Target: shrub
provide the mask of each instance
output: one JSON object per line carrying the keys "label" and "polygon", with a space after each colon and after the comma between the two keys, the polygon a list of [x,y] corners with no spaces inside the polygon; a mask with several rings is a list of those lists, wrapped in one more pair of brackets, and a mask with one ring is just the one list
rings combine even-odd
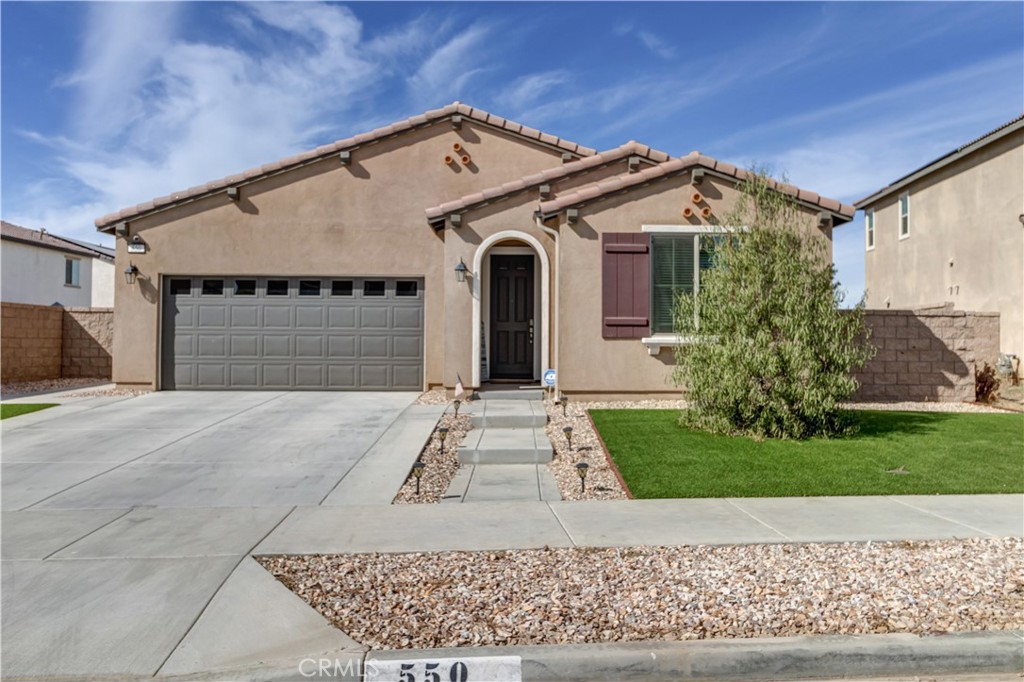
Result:
{"label": "shrub", "polygon": [[986,361],[980,373],[975,367],[975,390],[976,402],[983,403],[990,403],[995,401],[998,396],[998,390],[1000,386],[1000,380],[997,378],[995,369]]}
{"label": "shrub", "polygon": [[674,380],[685,389],[690,406],[681,419],[688,426],[714,432],[773,438],[801,438],[840,435],[851,428],[840,406],[858,386],[850,371],[863,365],[874,354],[863,319],[863,301],[850,311],[839,310],[843,299],[824,240],[812,232],[811,219],[785,195],[773,189],[775,182],[757,170],[741,186],[741,199],[724,224],[744,227],[741,231],[706,238],[703,248],[711,252],[712,268],[702,271],[697,294],[677,296],[674,327],[678,334],[695,342],[677,347]]}

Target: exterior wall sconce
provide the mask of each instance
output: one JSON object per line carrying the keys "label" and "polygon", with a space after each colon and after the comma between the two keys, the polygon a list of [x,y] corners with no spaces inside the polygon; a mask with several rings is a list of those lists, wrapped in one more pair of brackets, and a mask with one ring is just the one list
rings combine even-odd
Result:
{"label": "exterior wall sconce", "polygon": [[135,284],[139,271],[137,267],[132,263],[124,270],[124,274],[127,285],[131,286]]}
{"label": "exterior wall sconce", "polygon": [[451,214],[449,217],[449,222],[452,228],[457,228],[461,227],[462,223],[462,218],[461,214]]}
{"label": "exterior wall sconce", "polygon": [[566,210],[566,218],[567,222],[571,224],[577,222],[579,218],[579,213],[578,209],[572,208]]}
{"label": "exterior wall sconce", "polygon": [[692,173],[692,185],[699,185],[703,182],[705,175],[705,169],[701,168],[695,168]]}
{"label": "exterior wall sconce", "polygon": [[238,202],[240,199],[240,191],[238,187],[228,187],[226,191],[227,196],[231,201]]}
{"label": "exterior wall sconce", "polygon": [[458,283],[464,283],[466,280],[468,268],[460,257],[460,261],[455,267],[454,269]]}
{"label": "exterior wall sconce", "polygon": [[349,166],[351,163],[351,151],[346,150],[339,153],[339,161],[342,166]]}
{"label": "exterior wall sconce", "polygon": [[577,463],[576,466],[577,473],[580,479],[581,487],[581,492],[586,492],[585,483],[588,470],[589,466],[587,463]]}

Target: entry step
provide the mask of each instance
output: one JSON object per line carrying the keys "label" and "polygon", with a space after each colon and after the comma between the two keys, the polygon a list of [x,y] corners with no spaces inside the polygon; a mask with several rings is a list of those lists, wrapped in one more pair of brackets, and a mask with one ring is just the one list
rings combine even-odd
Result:
{"label": "entry step", "polygon": [[516,400],[492,399],[488,398],[480,401],[474,405],[471,420],[472,425],[475,429],[500,428],[521,428],[544,427],[547,422],[547,416],[542,402],[531,400]]}
{"label": "entry step", "polygon": [[481,400],[523,400],[542,401],[544,397],[544,389],[532,387],[531,388],[487,389],[479,390],[478,395]]}
{"label": "entry step", "polygon": [[468,464],[542,464],[552,461],[553,449],[542,426],[531,428],[488,428],[470,431],[459,449],[459,461]]}

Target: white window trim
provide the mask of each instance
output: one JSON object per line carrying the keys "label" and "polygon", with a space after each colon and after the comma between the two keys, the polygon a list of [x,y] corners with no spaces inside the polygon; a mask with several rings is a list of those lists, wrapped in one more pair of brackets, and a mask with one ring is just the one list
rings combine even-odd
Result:
{"label": "white window trim", "polygon": [[[899,195],[897,204],[898,224],[898,236],[901,241],[910,237],[910,217],[911,213],[910,204],[910,192],[904,192]],[[907,229],[905,234],[902,227],[904,214],[902,212],[903,197],[906,197],[906,204],[907,208],[906,215]]]}
{"label": "white window trim", "polygon": [[875,249],[876,242],[875,231],[875,213],[874,209],[865,209],[865,243],[866,251],[871,251]]}

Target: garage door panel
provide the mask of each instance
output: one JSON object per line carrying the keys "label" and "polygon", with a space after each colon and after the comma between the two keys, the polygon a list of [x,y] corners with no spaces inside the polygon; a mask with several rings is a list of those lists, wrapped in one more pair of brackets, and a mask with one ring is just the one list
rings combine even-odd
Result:
{"label": "garage door panel", "polygon": [[288,358],[292,356],[292,337],[289,335],[268,335],[263,336],[263,356],[267,358]]}
{"label": "garage door panel", "polygon": [[238,305],[236,304],[231,306],[230,313],[231,326],[233,329],[244,328],[257,328],[259,325],[259,314],[260,308],[255,305]]}
{"label": "garage door panel", "polygon": [[270,389],[419,390],[423,382],[423,280],[402,279],[326,277],[319,278],[223,276],[219,278],[179,276],[164,283],[162,347],[163,388],[196,389]]}
{"label": "garage door panel", "polygon": [[273,305],[269,305],[263,309],[263,328],[279,328],[288,329],[292,328],[292,308],[278,304]]}
{"label": "garage door panel", "polygon": [[297,335],[295,338],[295,356],[298,358],[322,358],[324,354],[324,342],[325,340],[323,336],[303,335]]}
{"label": "garage door panel", "polygon": [[222,328],[227,326],[227,314],[225,305],[199,305],[198,326],[203,328],[218,327]]}

